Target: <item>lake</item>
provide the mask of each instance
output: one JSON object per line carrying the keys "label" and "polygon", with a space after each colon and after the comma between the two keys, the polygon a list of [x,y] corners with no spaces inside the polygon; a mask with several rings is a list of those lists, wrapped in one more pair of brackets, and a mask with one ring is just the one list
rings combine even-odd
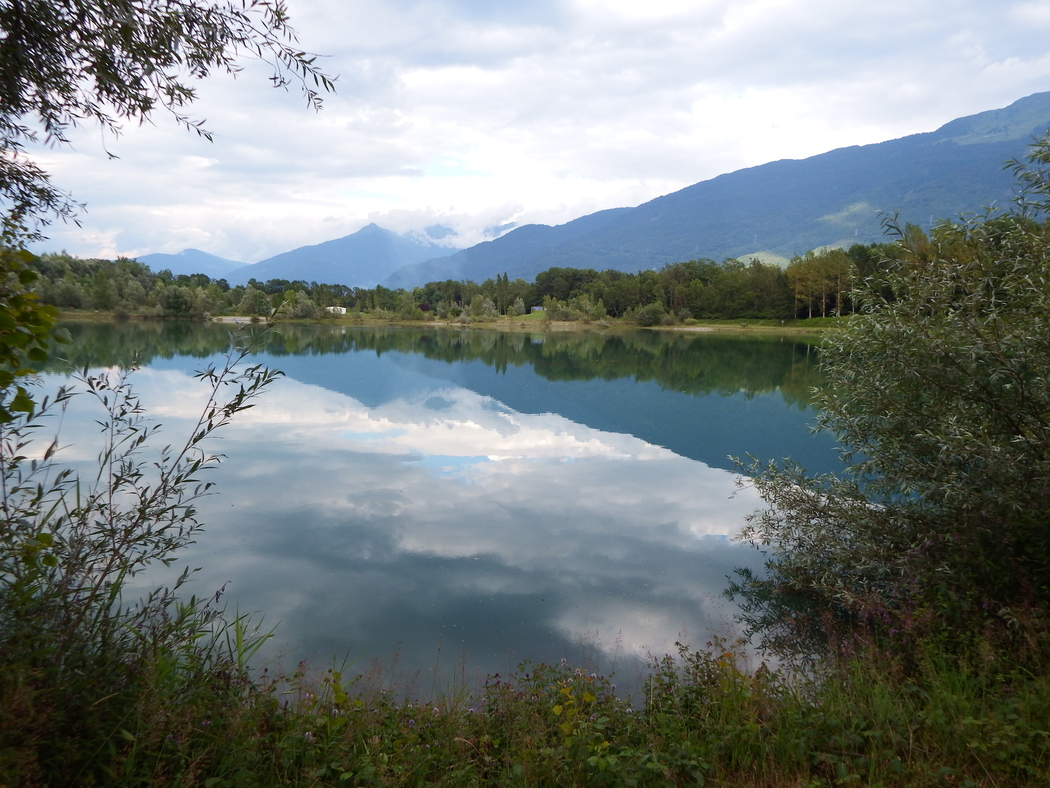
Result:
{"label": "lake", "polygon": [[[836,457],[830,436],[811,433],[810,388],[819,382],[814,343],[781,336],[742,337],[700,332],[568,332],[500,333],[477,330],[278,326],[254,358],[285,373],[252,409],[240,414],[214,446],[227,458],[209,477],[218,490],[198,505],[205,532],[182,555],[182,562],[201,569],[191,587],[201,597],[223,588],[228,610],[254,614],[278,629],[264,654],[325,667],[338,663],[406,678],[427,690],[469,673],[469,679],[514,669],[522,660],[567,660],[630,676],[649,654],[672,652],[678,639],[700,645],[714,634],[732,635],[732,607],[721,595],[735,566],[761,566],[757,552],[732,540],[759,501],[749,488],[736,489],[733,457],[794,458],[813,471],[832,470]],[[202,388],[191,373],[216,359],[227,343],[228,328],[200,323],[70,324],[74,344],[61,350],[75,368],[138,363],[133,379],[145,407],[172,443],[185,436],[201,402]],[[85,397],[62,421],[62,442],[69,462],[87,462],[97,451],[97,429]],[[47,386],[64,378],[53,363],[46,374]],[[175,568],[154,576],[171,581]]]}

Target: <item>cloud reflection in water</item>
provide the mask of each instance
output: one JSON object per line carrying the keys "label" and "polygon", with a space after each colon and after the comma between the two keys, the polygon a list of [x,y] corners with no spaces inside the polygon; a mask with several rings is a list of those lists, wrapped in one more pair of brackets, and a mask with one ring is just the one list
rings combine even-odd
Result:
{"label": "cloud reflection in water", "polygon": [[[733,566],[756,563],[755,553],[729,540],[757,504],[751,490],[734,494],[732,475],[628,435],[597,431],[552,413],[520,414],[487,397],[440,382],[371,407],[347,395],[284,378],[225,432],[217,449],[228,457],[212,477],[220,494],[206,498],[199,507],[205,533],[185,553],[186,564],[203,567],[192,590],[202,596],[226,584],[229,609],[261,612],[268,623],[279,622],[276,639],[294,660],[305,658],[322,665],[339,656],[385,659],[399,650],[405,669],[424,671],[465,658],[472,673],[509,671],[522,660],[595,659],[604,670],[627,665],[647,652],[664,653],[682,636],[702,644],[713,630],[725,630],[726,607],[719,595]],[[195,380],[178,370],[144,369],[135,381],[147,408],[173,437],[195,413],[201,396]]]}

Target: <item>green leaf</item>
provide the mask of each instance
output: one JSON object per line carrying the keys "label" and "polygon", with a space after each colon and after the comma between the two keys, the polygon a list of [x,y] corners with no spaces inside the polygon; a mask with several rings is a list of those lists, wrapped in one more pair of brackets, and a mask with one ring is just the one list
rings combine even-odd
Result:
{"label": "green leaf", "polygon": [[32,413],[36,404],[23,387],[18,387],[17,392],[9,407],[9,411],[19,412]]}

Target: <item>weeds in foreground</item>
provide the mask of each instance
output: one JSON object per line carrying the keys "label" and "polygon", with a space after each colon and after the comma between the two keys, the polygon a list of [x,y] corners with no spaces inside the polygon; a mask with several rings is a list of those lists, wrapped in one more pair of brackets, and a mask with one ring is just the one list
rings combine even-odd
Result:
{"label": "weeds in foreground", "polygon": [[[925,654],[922,670],[905,680],[880,667],[878,659],[855,657],[810,676],[791,675],[763,665],[751,670],[737,644],[718,642],[699,652],[681,645],[677,654],[653,658],[645,696],[633,702],[618,695],[612,679],[563,664],[524,664],[512,676],[492,676],[483,686],[422,700],[405,700],[397,688],[365,686],[364,678],[332,670],[317,676],[302,668],[278,679],[263,672],[252,681],[214,661],[183,666],[193,685],[150,678],[152,691],[135,696],[120,727],[105,731],[103,747],[86,753],[87,739],[69,738],[64,745],[94,763],[91,780],[56,770],[30,775],[7,771],[8,784],[75,785],[334,786],[364,785],[663,786],[1043,786],[1050,771],[1050,676],[1029,674],[988,675],[981,667]],[[5,726],[17,719],[5,708]]]}
{"label": "weeds in foreground", "polygon": [[[94,478],[80,476],[60,463],[60,439],[38,440],[75,394],[66,387],[50,398],[15,397],[0,424],[0,784],[87,785],[111,781],[141,768],[135,747],[144,725],[154,724],[164,707],[190,708],[204,697],[219,715],[236,714],[250,689],[243,666],[254,645],[246,621],[225,622],[217,599],[201,600],[175,594],[190,574],[185,571],[173,588],[157,588],[141,599],[127,599],[127,583],[150,565],[170,562],[200,529],[193,503],[211,487],[201,476],[219,460],[206,450],[206,439],[250,403],[276,375],[260,366],[240,368],[249,350],[234,349],[222,369],[209,368],[197,374],[210,393],[195,426],[181,444],[157,446],[159,427],[149,423],[124,371],[79,374],[80,395],[93,398],[100,409],[100,447]],[[176,740],[185,726],[166,717],[167,734]],[[232,634],[232,648],[219,633]]]}

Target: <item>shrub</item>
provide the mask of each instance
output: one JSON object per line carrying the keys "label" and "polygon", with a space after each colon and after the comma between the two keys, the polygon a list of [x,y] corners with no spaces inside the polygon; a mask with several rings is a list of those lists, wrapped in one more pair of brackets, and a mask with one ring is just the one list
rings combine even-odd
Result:
{"label": "shrub", "polygon": [[208,401],[189,437],[179,447],[154,447],[160,428],[147,423],[126,371],[78,376],[80,387],[103,408],[97,476],[84,479],[61,465],[58,436],[45,446],[39,439],[50,417],[63,409],[75,392],[66,388],[23,409],[0,428],[0,502],[4,522],[0,537],[0,784],[88,784],[114,773],[115,765],[134,752],[139,731],[167,704],[184,703],[207,689],[224,688],[232,702],[245,692],[243,663],[254,647],[244,620],[229,622],[235,635],[225,647],[217,637],[225,625],[215,604],[175,596],[190,574],[184,571],[173,588],[158,588],[137,600],[128,597],[128,582],[152,564],[165,563],[200,530],[193,503],[211,487],[201,476],[219,460],[205,449],[205,440],[251,402],[277,374],[258,366],[238,370],[248,350],[232,350],[223,369],[208,368],[196,376],[211,389]]}
{"label": "shrub", "polygon": [[663,305],[659,303],[652,303],[636,310],[634,314],[634,320],[639,326],[648,327],[659,325],[663,322],[665,315],[665,311]]}
{"label": "shrub", "polygon": [[[896,254],[850,294],[859,312],[825,342],[822,362],[829,381],[820,396],[821,424],[838,436],[847,466],[842,477],[809,478],[801,468],[769,466],[750,469],[768,508],[753,516],[744,537],[770,554],[767,578],[746,577],[735,589],[747,599],[750,626],[773,636],[773,645],[812,644],[852,622],[903,649],[929,637],[952,639],[961,648],[987,625],[1001,633],[1003,646],[1016,653],[1047,648],[1050,553],[1045,533],[1050,510],[1050,322],[1050,223],[1036,219],[1025,204],[1017,211],[938,225],[929,238],[916,228],[888,225],[897,238]],[[1019,173],[1047,184],[1050,138],[1039,143]]]}

